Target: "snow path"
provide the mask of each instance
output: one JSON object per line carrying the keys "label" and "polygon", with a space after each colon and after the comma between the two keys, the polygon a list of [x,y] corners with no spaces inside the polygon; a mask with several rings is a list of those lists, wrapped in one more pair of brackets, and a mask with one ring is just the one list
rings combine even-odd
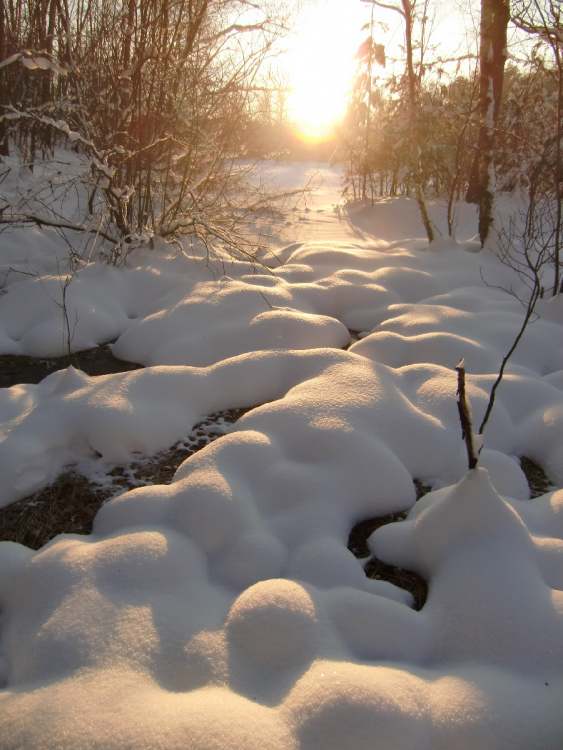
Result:
{"label": "snow path", "polygon": [[[526,455],[540,463],[557,486],[563,486],[563,310],[559,300],[545,302],[512,361],[487,430],[481,468],[466,475],[455,402],[455,365],[463,355],[468,371],[468,391],[477,424],[501,358],[520,324],[522,309],[513,298],[481,280],[508,287],[517,283],[489,252],[476,253],[472,242],[444,242],[425,250],[414,206],[403,199],[354,212],[351,223],[324,209],[308,221],[289,217],[279,239],[281,265],[268,274],[239,261],[214,265],[161,248],[136,255],[125,270],[90,264],[71,282],[69,300],[75,349],[115,338],[115,355],[149,365],[143,370],[91,378],[69,367],[36,384],[0,390],[0,504],[7,504],[47,484],[67,464],[98,452],[108,462],[127,461],[135,451],[151,453],[173,443],[204,415],[221,409],[263,404],[239,419],[234,430],[183,462],[170,485],[141,487],[119,496],[100,509],[91,536],[61,535],[36,553],[9,542],[0,543],[0,747],[73,749],[308,750],[476,750],[559,750],[563,737],[563,488],[532,501],[516,456]],[[56,243],[36,233],[10,235],[9,262],[36,263],[38,278],[9,277],[0,302],[0,352],[49,355],[64,349]],[[429,598],[420,613],[410,609],[410,595],[386,582],[368,579],[345,543],[356,521],[413,506],[406,521],[379,528],[369,542],[380,559],[419,572],[429,583]],[[326,168],[327,188],[312,200],[329,207],[339,174]],[[295,167],[265,165],[286,187],[296,178]],[[436,488],[414,506],[414,476]],[[349,330],[363,333],[352,346]]]}

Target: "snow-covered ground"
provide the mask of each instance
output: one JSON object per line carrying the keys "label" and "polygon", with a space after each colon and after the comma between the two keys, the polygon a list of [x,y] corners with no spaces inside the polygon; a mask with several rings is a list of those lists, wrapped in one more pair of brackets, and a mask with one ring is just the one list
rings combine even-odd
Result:
{"label": "snow-covered ground", "polygon": [[[255,405],[229,433],[182,463],[171,485],[140,487],[103,506],[91,536],[61,535],[36,553],[9,542],[0,543],[0,745],[7,748],[251,750],[441,750],[560,750],[563,739],[563,488],[532,500],[517,457],[527,455],[542,466],[556,486],[563,487],[563,298],[543,302],[506,372],[486,434],[480,469],[466,474],[456,403],[455,364],[464,357],[475,422],[480,422],[497,369],[523,318],[521,303],[501,288],[523,293],[519,280],[488,251],[476,252],[473,208],[459,209],[458,243],[442,240],[427,248],[414,204],[404,198],[343,212],[338,205],[339,172],[324,165],[263,165],[263,177],[288,190],[315,175],[315,193],[270,226],[279,263],[268,269],[233,261],[216,262],[165,246],[132,254],[125,269],[93,264],[77,272],[66,292],[72,349],[84,349],[113,339],[116,356],[146,365],[142,370],[92,378],[69,367],[34,385],[20,385],[0,391],[0,504],[6,505],[48,484],[65,466],[98,454],[110,464],[172,445],[207,413]],[[61,307],[65,245],[52,233],[33,230],[1,236],[0,353],[50,356],[65,353],[69,339]],[[412,610],[410,594],[384,581],[369,579],[345,545],[355,522],[413,506],[406,521],[385,525],[371,536],[370,547],[382,560],[420,573],[429,583],[428,601],[420,612]],[[435,488],[415,505],[414,477]],[[436,204],[432,213],[443,226],[445,209]]]}

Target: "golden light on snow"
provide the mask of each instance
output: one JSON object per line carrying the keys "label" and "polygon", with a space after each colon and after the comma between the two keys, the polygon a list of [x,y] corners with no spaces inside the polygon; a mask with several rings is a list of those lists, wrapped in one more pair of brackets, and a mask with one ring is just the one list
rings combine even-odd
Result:
{"label": "golden light on snow", "polygon": [[355,55],[362,39],[362,25],[366,19],[365,4],[351,0],[314,0],[304,5],[295,23],[295,32],[292,36],[284,60],[284,66],[289,82],[288,113],[301,137],[311,141],[319,141],[327,137],[345,113],[356,65]]}

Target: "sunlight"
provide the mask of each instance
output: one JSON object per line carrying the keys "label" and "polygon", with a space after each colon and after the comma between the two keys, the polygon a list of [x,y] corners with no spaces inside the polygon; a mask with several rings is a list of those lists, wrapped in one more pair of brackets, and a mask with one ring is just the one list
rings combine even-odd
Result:
{"label": "sunlight", "polygon": [[366,15],[361,3],[354,4],[344,3],[340,0],[315,0],[303,8],[296,23],[296,30],[285,56],[284,65],[291,89],[288,102],[289,117],[294,123],[297,131],[302,138],[309,141],[319,141],[328,137],[345,112],[355,68],[355,55],[362,37],[361,27]]}
{"label": "sunlight", "polygon": [[[285,53],[280,60],[280,65],[289,82],[288,115],[300,137],[308,142],[318,142],[329,138],[345,113],[352,84],[357,68],[356,51],[369,32],[361,29],[370,19],[370,4],[358,0],[306,0],[295,22],[295,28]],[[401,46],[403,42],[402,26],[398,14],[379,8],[376,12],[376,40],[384,44],[390,63],[386,73],[397,72],[403,69]],[[453,8],[447,15],[436,13],[437,3],[432,2],[430,15],[435,37],[441,39],[447,55],[458,54],[463,47],[465,36],[472,33],[463,23],[460,13]]]}

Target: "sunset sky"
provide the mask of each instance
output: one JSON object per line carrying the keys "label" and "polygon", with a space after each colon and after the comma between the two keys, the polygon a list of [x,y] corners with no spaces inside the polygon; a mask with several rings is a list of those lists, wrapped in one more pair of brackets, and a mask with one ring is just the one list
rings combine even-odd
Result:
{"label": "sunset sky", "polygon": [[[282,41],[285,51],[279,58],[280,71],[290,87],[288,115],[304,138],[318,140],[329,134],[334,125],[344,114],[357,62],[355,56],[359,46],[369,32],[361,28],[370,21],[371,5],[360,0],[310,0],[302,2],[294,18],[291,33]],[[439,54],[448,57],[466,49],[467,19],[453,3],[447,3],[447,14],[444,14],[444,3],[436,0],[432,4],[430,15],[434,14],[433,43],[439,46]],[[397,13],[374,8],[375,32],[374,36],[384,44],[389,61],[386,70],[378,69],[382,76],[393,69],[393,58],[400,58],[403,41],[402,20]]]}

